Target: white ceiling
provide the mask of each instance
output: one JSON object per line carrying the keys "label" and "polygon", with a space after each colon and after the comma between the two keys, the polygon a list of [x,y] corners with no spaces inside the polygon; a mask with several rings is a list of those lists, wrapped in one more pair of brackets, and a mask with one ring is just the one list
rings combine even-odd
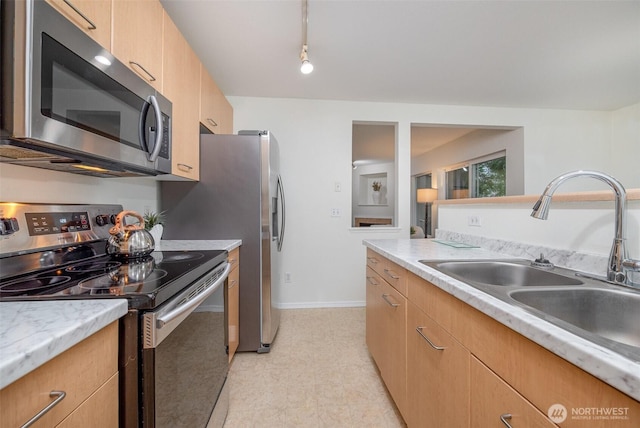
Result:
{"label": "white ceiling", "polygon": [[226,95],[442,104],[601,110],[614,110],[640,101],[640,1],[595,1],[387,0],[309,0],[308,42],[310,59],[316,68],[311,75],[302,75],[299,70],[302,39],[302,0],[162,0],[163,5]]}

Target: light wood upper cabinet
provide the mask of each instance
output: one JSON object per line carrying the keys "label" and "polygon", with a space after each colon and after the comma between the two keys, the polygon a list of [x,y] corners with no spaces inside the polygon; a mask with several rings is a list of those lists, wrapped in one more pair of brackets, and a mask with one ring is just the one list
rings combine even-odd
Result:
{"label": "light wood upper cabinet", "polygon": [[163,75],[164,87],[162,92],[172,103],[172,175],[194,180],[199,180],[199,161],[200,157],[199,144],[199,113],[200,91],[200,61],[171,19],[165,11],[164,16],[163,57]]}
{"label": "light wood upper cabinet", "polygon": [[45,0],[52,6],[107,50],[111,51],[111,16],[112,0]]}
{"label": "light wood upper cabinet", "polygon": [[200,90],[200,122],[212,132],[216,134],[229,134],[233,133],[233,110],[231,106],[203,65],[201,65],[200,80],[201,89]]}
{"label": "light wood upper cabinet", "polygon": [[159,0],[113,0],[112,43],[112,53],[121,61],[144,79],[155,88],[163,93],[163,60],[162,56],[163,30],[163,18],[164,10]]}

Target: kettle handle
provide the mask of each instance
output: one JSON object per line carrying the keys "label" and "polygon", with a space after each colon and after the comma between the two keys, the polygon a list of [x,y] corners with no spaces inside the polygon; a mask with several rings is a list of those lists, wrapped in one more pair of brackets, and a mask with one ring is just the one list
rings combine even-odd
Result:
{"label": "kettle handle", "polygon": [[[116,235],[121,232],[135,230],[139,230],[144,229],[145,222],[143,217],[138,213],[134,211],[122,211],[117,215],[114,226],[110,228],[109,233],[112,235]],[[139,224],[125,225],[124,222],[124,218],[128,216],[136,217],[139,221]]]}

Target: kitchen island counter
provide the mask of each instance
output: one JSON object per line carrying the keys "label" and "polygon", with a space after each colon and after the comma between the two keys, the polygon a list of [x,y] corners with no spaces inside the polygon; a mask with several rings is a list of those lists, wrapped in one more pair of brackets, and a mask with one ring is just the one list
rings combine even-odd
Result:
{"label": "kitchen island counter", "polygon": [[122,299],[69,300],[10,302],[0,302],[0,390],[100,330],[127,313],[127,301]]}
{"label": "kitchen island counter", "polygon": [[431,239],[381,239],[379,240],[365,240],[364,245],[476,309],[552,352],[635,399],[640,401],[640,361],[635,361],[607,348],[591,342],[540,318],[515,305],[504,302],[486,293],[427,266],[418,260],[500,259],[513,259],[517,257],[494,252],[475,247],[459,248],[443,244]]}

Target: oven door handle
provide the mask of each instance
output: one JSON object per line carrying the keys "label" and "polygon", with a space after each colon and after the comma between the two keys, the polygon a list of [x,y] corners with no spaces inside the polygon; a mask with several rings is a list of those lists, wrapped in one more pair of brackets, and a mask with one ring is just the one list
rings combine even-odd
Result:
{"label": "oven door handle", "polygon": [[190,313],[206,299],[217,290],[220,285],[226,280],[231,269],[231,265],[227,263],[221,276],[210,286],[204,291],[190,300],[165,314],[158,317],[156,321],[156,327],[158,330],[175,319],[180,317],[184,314]]}

